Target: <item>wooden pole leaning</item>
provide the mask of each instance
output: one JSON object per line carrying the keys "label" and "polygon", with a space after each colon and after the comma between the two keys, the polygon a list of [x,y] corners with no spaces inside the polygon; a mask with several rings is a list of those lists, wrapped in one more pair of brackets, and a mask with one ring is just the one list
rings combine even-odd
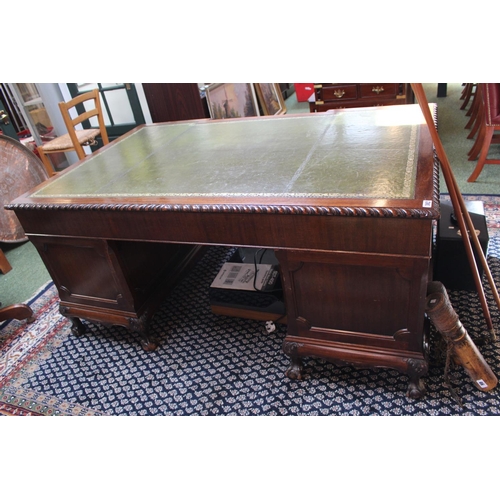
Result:
{"label": "wooden pole leaning", "polygon": [[496,340],[496,335],[484,291],[471,243],[471,238],[474,245],[478,256],[486,276],[496,303],[500,310],[500,298],[493,278],[473,224],[458,186],[434,123],[429,107],[425,92],[421,83],[411,83],[412,88],[423,113],[436,149],[436,151],[449,192],[455,215],[458,221],[470,267],[479,297],[490,336],[492,341]]}

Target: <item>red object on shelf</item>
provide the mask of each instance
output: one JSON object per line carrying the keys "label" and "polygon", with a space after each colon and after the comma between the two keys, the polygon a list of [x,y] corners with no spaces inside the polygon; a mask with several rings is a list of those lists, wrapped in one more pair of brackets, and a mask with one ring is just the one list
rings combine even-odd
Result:
{"label": "red object on shelf", "polygon": [[294,85],[298,102],[304,102],[308,101],[310,97],[314,94],[314,84],[312,83],[295,83]]}
{"label": "red object on shelf", "polygon": [[28,130],[24,129],[19,132],[17,132],[18,139],[19,138],[25,138],[31,136],[31,132]]}

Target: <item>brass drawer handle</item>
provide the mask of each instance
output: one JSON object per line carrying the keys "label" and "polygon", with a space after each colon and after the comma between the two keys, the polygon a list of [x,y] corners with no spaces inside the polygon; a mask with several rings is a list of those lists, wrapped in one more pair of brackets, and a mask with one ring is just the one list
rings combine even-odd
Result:
{"label": "brass drawer handle", "polygon": [[381,93],[382,92],[384,92],[384,88],[382,86],[372,87],[372,92],[375,92],[377,95]]}
{"label": "brass drawer handle", "polygon": [[343,90],[338,90],[334,91],[334,93],[335,97],[340,98],[342,98],[345,93],[345,91]]}

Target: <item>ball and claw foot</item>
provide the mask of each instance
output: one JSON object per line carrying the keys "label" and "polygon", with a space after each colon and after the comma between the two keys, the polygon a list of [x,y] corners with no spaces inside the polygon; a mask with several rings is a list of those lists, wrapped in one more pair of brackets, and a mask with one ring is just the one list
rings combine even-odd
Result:
{"label": "ball and claw foot", "polygon": [[303,366],[301,362],[300,361],[296,362],[292,361],[289,367],[286,371],[285,374],[289,379],[296,380],[302,380],[303,378],[302,371],[303,373]]}
{"label": "ball and claw foot", "polygon": [[136,318],[129,318],[129,329],[134,332],[138,333],[140,338],[140,343],[144,350],[149,352],[154,350],[158,348],[159,344],[159,340],[150,334],[149,323],[151,319],[148,314],[145,314],[140,317]]}
{"label": "ball and claw foot", "polygon": [[157,349],[159,345],[159,340],[153,337],[150,337],[142,336],[140,341],[142,346],[144,350],[149,352],[153,351]]}
{"label": "ball and claw foot", "polygon": [[408,385],[407,396],[413,399],[419,399],[423,397],[426,393],[426,388],[424,383],[422,379],[418,378],[417,380],[410,380],[409,384]]}
{"label": "ball and claw foot", "polygon": [[289,379],[294,380],[303,380],[303,374],[304,366],[300,358],[290,358],[290,365],[286,371],[285,374]]}
{"label": "ball and claw foot", "polygon": [[86,329],[82,322],[79,318],[74,317],[70,317],[72,318],[69,318],[72,324],[71,329],[72,333],[76,336],[79,336],[84,334],[86,330]]}
{"label": "ball and claw foot", "polygon": [[412,359],[408,359],[408,369],[409,381],[407,393],[407,396],[413,399],[418,399],[423,397],[426,393],[426,387],[422,378],[422,377],[426,375],[428,371],[428,364],[425,360]]}
{"label": "ball and claw foot", "polygon": [[283,343],[283,351],[290,359],[290,365],[286,371],[285,374],[287,377],[293,380],[303,380],[303,364],[298,354],[298,350],[302,345],[295,342],[287,342],[286,339]]}

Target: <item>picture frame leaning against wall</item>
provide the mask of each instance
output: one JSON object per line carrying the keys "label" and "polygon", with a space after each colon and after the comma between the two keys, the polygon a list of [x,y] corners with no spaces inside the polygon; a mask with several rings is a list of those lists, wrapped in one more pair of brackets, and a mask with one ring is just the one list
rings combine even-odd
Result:
{"label": "picture frame leaning against wall", "polygon": [[211,119],[221,119],[247,117],[259,116],[260,112],[254,85],[250,83],[211,83],[206,86],[206,97]]}

